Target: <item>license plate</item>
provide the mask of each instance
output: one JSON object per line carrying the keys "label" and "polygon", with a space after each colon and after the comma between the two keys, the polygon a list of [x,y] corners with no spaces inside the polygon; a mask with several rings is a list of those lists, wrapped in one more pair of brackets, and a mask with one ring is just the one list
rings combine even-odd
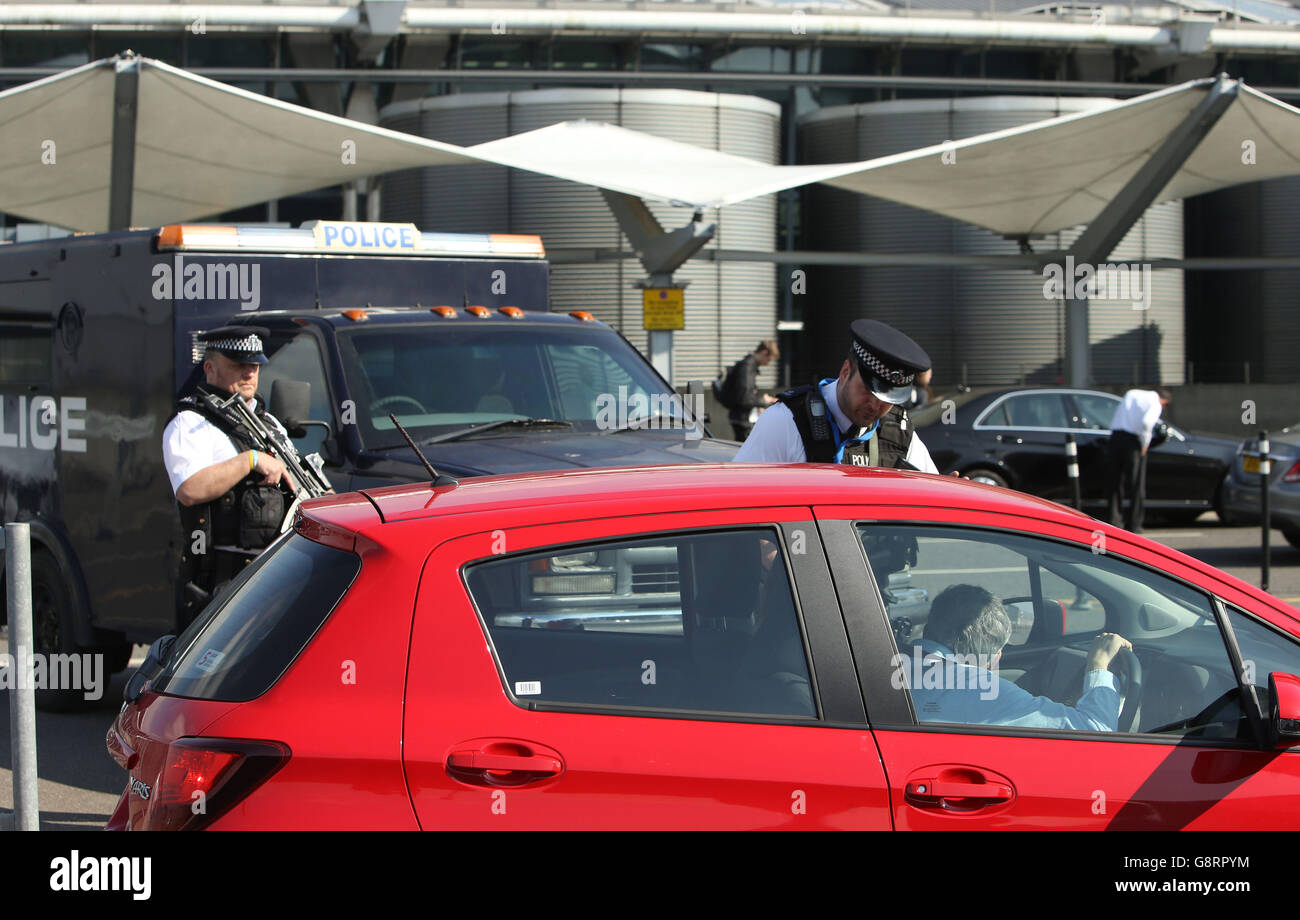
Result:
{"label": "license plate", "polygon": [[1258,474],[1260,470],[1260,459],[1256,456],[1245,456],[1243,459],[1243,470],[1247,473]]}

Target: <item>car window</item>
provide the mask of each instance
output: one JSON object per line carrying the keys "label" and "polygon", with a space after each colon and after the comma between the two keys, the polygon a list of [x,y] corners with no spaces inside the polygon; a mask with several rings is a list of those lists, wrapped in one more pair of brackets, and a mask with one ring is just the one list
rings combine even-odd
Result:
{"label": "car window", "polygon": [[291,531],[268,549],[201,613],[177,640],[178,654],[153,683],[153,689],[170,695],[209,700],[248,701],[265,693],[288,667],[341,600],[362,565],[359,555],[319,544]]}
{"label": "car window", "polygon": [[350,393],[356,403],[358,432],[367,448],[393,447],[404,443],[387,416],[392,412],[416,440],[483,423],[521,417],[565,421],[582,431],[594,431],[612,407],[626,405],[623,415],[653,413],[651,395],[665,410],[672,405],[671,392],[644,359],[611,329],[595,326],[513,327],[487,319],[477,326],[468,322],[339,330],[339,349]]}
{"label": "car window", "polygon": [[1268,691],[1269,674],[1275,672],[1300,675],[1300,645],[1292,638],[1248,616],[1236,608],[1229,606],[1226,609],[1229,622],[1241,653],[1243,668],[1243,680],[1255,686],[1263,714],[1267,717],[1271,703]]}
{"label": "car window", "polygon": [[1098,394],[1071,393],[1071,397],[1080,414],[1071,418],[1071,427],[1089,430],[1109,430],[1114,415],[1120,403],[1118,399]]}
{"label": "car window", "polygon": [[748,529],[721,533],[688,534],[560,548],[477,563],[467,569],[467,584],[497,657],[508,693],[519,704],[535,703],[813,718],[817,714],[802,634],[779,537],[774,530]]}
{"label": "car window", "polygon": [[[865,556],[882,591],[899,650],[892,662],[896,688],[910,692],[918,721],[1064,730],[1152,733],[1174,737],[1229,739],[1252,738],[1227,650],[1208,598],[1178,581],[1091,549],[991,530],[894,525],[859,525]],[[1105,670],[1086,667],[1094,637],[1103,632],[1118,633],[1133,644],[1141,669],[1135,683],[1124,654],[1118,655]],[[888,601],[899,558],[880,554],[879,545],[884,539],[904,542],[911,604],[900,624],[900,607]]]}
{"label": "car window", "polygon": [[[283,379],[310,383],[310,420],[329,422],[333,426],[335,422],[320,349],[314,338],[308,335],[300,335],[287,342],[272,340],[267,364],[260,372],[259,388],[269,401],[275,381]],[[307,426],[303,437],[293,440],[299,452],[304,454],[318,451],[326,435],[324,430],[318,426]]]}
{"label": "car window", "polygon": [[1066,428],[1066,411],[1059,393],[1027,393],[1008,398],[1004,403],[1007,420],[1006,424],[1012,427],[1037,428]]}

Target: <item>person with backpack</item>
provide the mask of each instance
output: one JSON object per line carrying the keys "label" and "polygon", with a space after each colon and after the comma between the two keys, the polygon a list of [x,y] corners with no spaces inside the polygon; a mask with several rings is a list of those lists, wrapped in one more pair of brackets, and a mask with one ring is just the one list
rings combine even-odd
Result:
{"label": "person with backpack", "polygon": [[777,401],[771,395],[760,393],[757,386],[758,369],[766,366],[773,360],[779,358],[779,349],[773,340],[761,341],[753,352],[736,362],[729,370],[720,383],[715,383],[715,394],[722,405],[728,409],[728,418],[734,432],[734,440],[745,442],[762,410]]}

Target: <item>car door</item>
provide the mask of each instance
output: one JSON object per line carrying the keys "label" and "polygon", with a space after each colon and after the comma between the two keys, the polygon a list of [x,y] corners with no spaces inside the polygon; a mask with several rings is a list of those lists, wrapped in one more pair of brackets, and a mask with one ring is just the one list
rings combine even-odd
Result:
{"label": "car door", "polygon": [[975,428],[986,439],[992,439],[996,451],[1015,477],[1014,485],[1018,490],[1060,501],[1070,501],[1071,495],[1066,473],[1064,449],[1067,420],[1066,405],[1059,391],[1024,391],[1010,394],[990,407],[976,423]]}
{"label": "car door", "polygon": [[1085,502],[1095,508],[1109,501],[1108,470],[1108,448],[1111,421],[1120,404],[1119,398],[1106,393],[1071,391],[1066,396],[1069,413],[1069,424],[1078,448],[1081,493]]}
{"label": "car door", "polygon": [[495,530],[454,539],[432,548],[421,577],[411,646],[404,730],[404,758],[413,807],[423,828],[890,828],[888,797],[878,752],[868,728],[824,554],[807,507],[644,516]]}
{"label": "car door", "polygon": [[[959,525],[920,513],[844,507],[815,509],[845,612],[869,714],[888,776],[897,829],[1079,828],[1084,829],[1295,827],[1294,797],[1300,792],[1300,750],[1264,750],[1262,713],[1267,713],[1267,671],[1293,672],[1300,664],[1296,623],[1240,594],[1230,607],[1197,585],[1200,572],[1113,538],[1109,543],[1081,528],[1041,525],[991,514],[965,513]],[[1005,614],[1009,638],[996,673],[967,648],[968,661],[927,650],[952,627],[952,615],[971,595],[991,597]],[[886,577],[903,558],[913,587],[926,592],[929,609],[914,611],[910,630],[893,632],[875,582]],[[1092,638],[1103,629],[1130,637],[1140,666],[1139,681],[1118,660],[1106,675],[1083,676]],[[1110,681],[1121,691],[1114,731],[1103,727]],[[981,612],[967,638],[984,629],[988,608]],[[997,721],[980,718],[997,708]]]}

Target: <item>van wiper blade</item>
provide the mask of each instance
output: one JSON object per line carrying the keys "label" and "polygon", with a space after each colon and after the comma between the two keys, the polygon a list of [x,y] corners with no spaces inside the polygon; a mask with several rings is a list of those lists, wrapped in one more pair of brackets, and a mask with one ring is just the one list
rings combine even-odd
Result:
{"label": "van wiper blade", "polygon": [[602,433],[615,434],[633,431],[653,431],[672,430],[683,431],[692,428],[693,420],[689,419],[684,419],[679,416],[658,413],[654,415],[641,417],[635,421],[631,420],[621,427],[605,429]]}
{"label": "van wiper blade", "polygon": [[419,442],[421,446],[457,440],[491,430],[506,427],[525,429],[532,428],[573,428],[572,422],[546,418],[521,418],[494,421],[468,427],[433,437]]}

